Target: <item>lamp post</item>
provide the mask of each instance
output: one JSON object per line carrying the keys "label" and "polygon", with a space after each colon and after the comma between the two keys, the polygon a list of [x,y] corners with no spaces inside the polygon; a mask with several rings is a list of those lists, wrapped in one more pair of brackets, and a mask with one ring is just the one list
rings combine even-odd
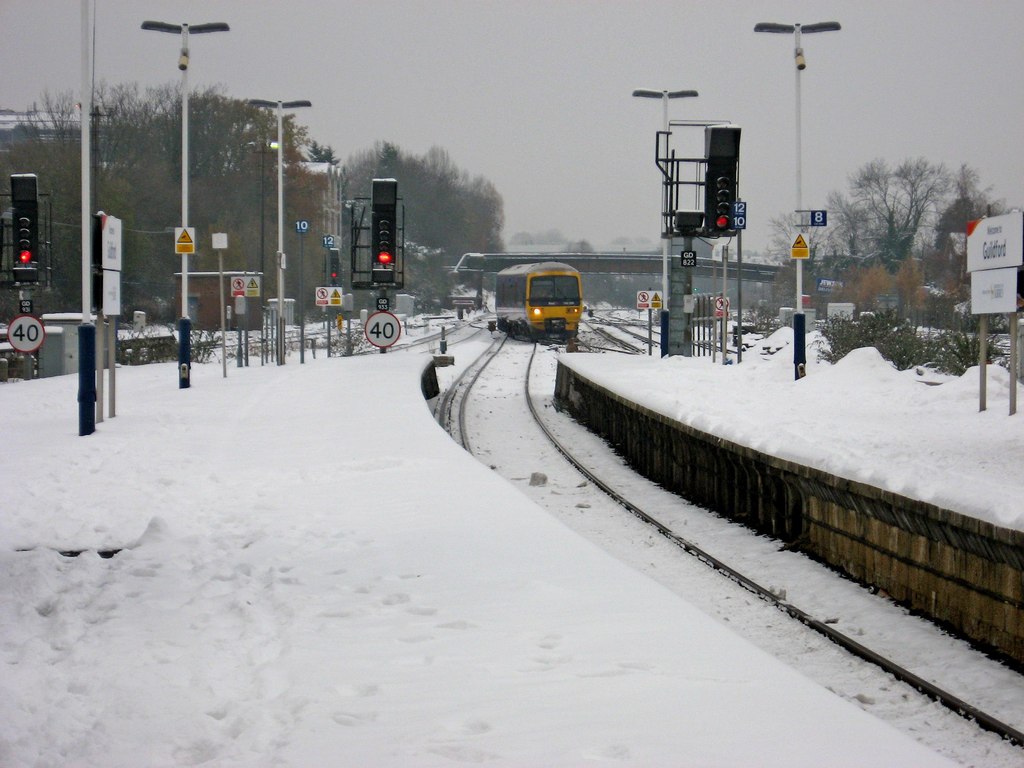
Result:
{"label": "lamp post", "polygon": [[[268,150],[276,150],[279,145],[276,141],[270,142],[265,141],[261,142],[248,142],[254,148],[259,146],[260,164],[259,218],[260,222],[259,257],[259,272],[261,283],[265,288],[265,209],[264,205],[265,193],[265,156]],[[266,344],[265,325],[262,325],[260,338],[261,360],[261,366],[265,364],[267,355]]]}
{"label": "lamp post", "polygon": [[283,240],[284,231],[283,144],[283,110],[312,106],[308,100],[272,101],[257,99],[250,99],[249,104],[265,108],[276,109],[278,137],[277,141],[278,169],[278,236],[277,259],[278,263],[277,306],[278,313],[277,328],[277,365],[285,365],[284,316],[284,274],[286,266]]}
{"label": "lamp post", "polygon": [[[801,72],[807,67],[801,42],[801,34],[831,31],[838,31],[842,28],[838,22],[829,21],[805,25],[799,24],[759,23],[754,26],[754,32],[794,34],[796,154],[796,202],[795,211],[799,217],[802,206],[801,88]],[[800,379],[805,373],[806,360],[805,343],[805,321],[802,296],[802,259],[796,259],[796,303],[794,313],[794,360],[795,378]]]}
{"label": "lamp post", "polygon": [[[669,335],[668,326],[669,317],[668,304],[669,295],[668,258],[669,242],[672,236],[671,231],[661,232],[662,250],[662,308],[660,318],[661,340],[661,356],[665,357],[668,353],[668,340]],[[669,133],[668,103],[670,99],[693,97],[697,97],[699,93],[695,90],[679,90],[675,91],[646,89],[635,89],[632,94],[635,97],[661,99],[663,109],[663,132]]]}
{"label": "lamp post", "polygon": [[[181,225],[183,229],[188,228],[188,127],[189,105],[188,70],[190,60],[189,35],[225,31],[229,31],[228,24],[220,22],[208,23],[196,25],[182,24],[173,24],[155,21],[144,21],[140,27],[144,30],[181,34],[182,43],[177,66],[182,73],[182,182],[181,186],[182,202]],[[188,388],[190,384],[190,375],[191,353],[190,346],[191,324],[188,306],[188,253],[182,253],[182,278],[181,282],[182,300],[182,315],[179,321],[179,388]]]}

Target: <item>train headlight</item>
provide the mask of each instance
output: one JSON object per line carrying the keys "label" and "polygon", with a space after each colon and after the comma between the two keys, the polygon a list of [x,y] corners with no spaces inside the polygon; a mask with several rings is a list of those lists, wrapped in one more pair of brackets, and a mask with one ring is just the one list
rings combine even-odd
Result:
{"label": "train headlight", "polygon": [[542,310],[539,308],[533,308],[532,312],[534,316],[539,316],[542,314]]}

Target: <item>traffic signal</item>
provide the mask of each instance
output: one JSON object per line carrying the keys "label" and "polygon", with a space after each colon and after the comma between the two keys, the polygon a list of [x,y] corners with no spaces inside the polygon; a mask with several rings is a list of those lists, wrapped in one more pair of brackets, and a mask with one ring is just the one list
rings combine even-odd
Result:
{"label": "traffic signal", "polygon": [[103,231],[106,215],[101,211],[92,215],[91,232],[91,309],[98,312],[102,305],[103,283]]}
{"label": "traffic signal", "polygon": [[10,178],[12,195],[12,221],[14,233],[14,253],[13,276],[15,281],[20,283],[39,282],[38,264],[39,255],[38,228],[38,209],[37,178],[35,174],[12,174]]}
{"label": "traffic signal", "polygon": [[397,253],[397,181],[393,179],[374,179],[372,183],[371,202],[371,274],[373,283],[394,283],[396,279]]}
{"label": "traffic signal", "polygon": [[704,190],[705,194],[705,226],[707,234],[712,237],[731,235],[733,230],[732,207],[737,197],[737,182],[740,136],[740,127],[731,125],[718,125],[705,127],[705,142],[706,166]]}
{"label": "traffic signal", "polygon": [[340,250],[335,248],[330,248],[328,258],[328,267],[329,285],[334,286],[338,286],[338,281],[340,269]]}

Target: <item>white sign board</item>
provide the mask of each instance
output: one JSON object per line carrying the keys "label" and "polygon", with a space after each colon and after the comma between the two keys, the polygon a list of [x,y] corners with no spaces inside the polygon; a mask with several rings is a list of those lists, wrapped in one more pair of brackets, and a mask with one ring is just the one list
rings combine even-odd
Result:
{"label": "white sign board", "polygon": [[122,221],[114,216],[106,215],[104,218],[102,234],[102,269],[107,270],[122,271]]}
{"label": "white sign board", "polygon": [[109,269],[104,269],[103,273],[102,292],[102,311],[104,315],[110,317],[121,315],[121,272]]}
{"label": "white sign board", "polygon": [[1024,262],[1024,212],[1016,211],[1011,213],[982,219],[969,223],[967,242],[967,272],[1021,266]]}
{"label": "white sign board", "polygon": [[971,314],[992,314],[1013,313],[1017,311],[1016,302],[1016,295],[1018,270],[1015,266],[998,269],[985,269],[971,273]]}
{"label": "white sign board", "polygon": [[322,286],[315,289],[315,298],[317,306],[326,306],[343,307],[343,296],[341,288],[334,286]]}

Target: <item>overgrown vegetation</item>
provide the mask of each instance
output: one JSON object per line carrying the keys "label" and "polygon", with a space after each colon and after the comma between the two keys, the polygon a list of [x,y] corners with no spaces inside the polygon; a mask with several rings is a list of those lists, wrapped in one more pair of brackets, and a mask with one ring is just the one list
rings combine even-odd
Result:
{"label": "overgrown vegetation", "polygon": [[[305,286],[319,285],[324,273],[320,235],[333,233],[347,248],[350,200],[369,195],[372,177],[396,177],[406,210],[407,283],[425,305],[437,305],[449,290],[444,268],[466,251],[502,250],[503,200],[489,181],[458,169],[444,150],[435,147],[422,156],[409,155],[395,145],[382,142],[340,163],[332,147],[313,140],[294,114],[284,116],[285,227],[283,248],[289,256],[286,292],[293,297],[302,278]],[[177,316],[175,292],[180,259],[174,257],[173,228],[181,224],[181,87],[165,86],[141,90],[137,84],[101,85],[95,91],[92,146],[93,210],[103,210],[122,219],[124,240],[121,305],[127,310],[144,310],[153,322],[171,322]],[[225,270],[265,270],[264,292],[276,296],[275,254],[277,237],[276,181],[277,150],[269,146],[277,137],[276,114],[212,88],[190,94],[189,181],[189,224],[196,228],[198,250],[189,267],[200,272],[217,268],[209,245],[212,232],[228,233],[229,248],[223,252]],[[79,122],[75,98],[69,93],[42,95],[38,112],[0,156],[0,178],[23,171],[37,174],[45,218],[53,226],[42,235],[50,241],[52,287],[35,292],[37,313],[58,312],[81,306],[81,172]],[[0,316],[14,315],[16,292],[0,291]],[[302,219],[311,222],[311,234],[301,246],[292,222]]]}
{"label": "overgrown vegetation", "polygon": [[[826,342],[818,351],[820,359],[835,364],[853,350],[864,347],[873,347],[900,371],[919,366],[930,366],[943,373],[961,375],[970,367],[977,364],[980,352],[980,340],[977,333],[964,330],[944,330],[931,335],[923,335],[908,321],[900,318],[894,310],[876,313],[865,313],[857,320],[841,317],[832,317],[820,324],[819,329]],[[991,337],[988,350],[994,349]]]}

